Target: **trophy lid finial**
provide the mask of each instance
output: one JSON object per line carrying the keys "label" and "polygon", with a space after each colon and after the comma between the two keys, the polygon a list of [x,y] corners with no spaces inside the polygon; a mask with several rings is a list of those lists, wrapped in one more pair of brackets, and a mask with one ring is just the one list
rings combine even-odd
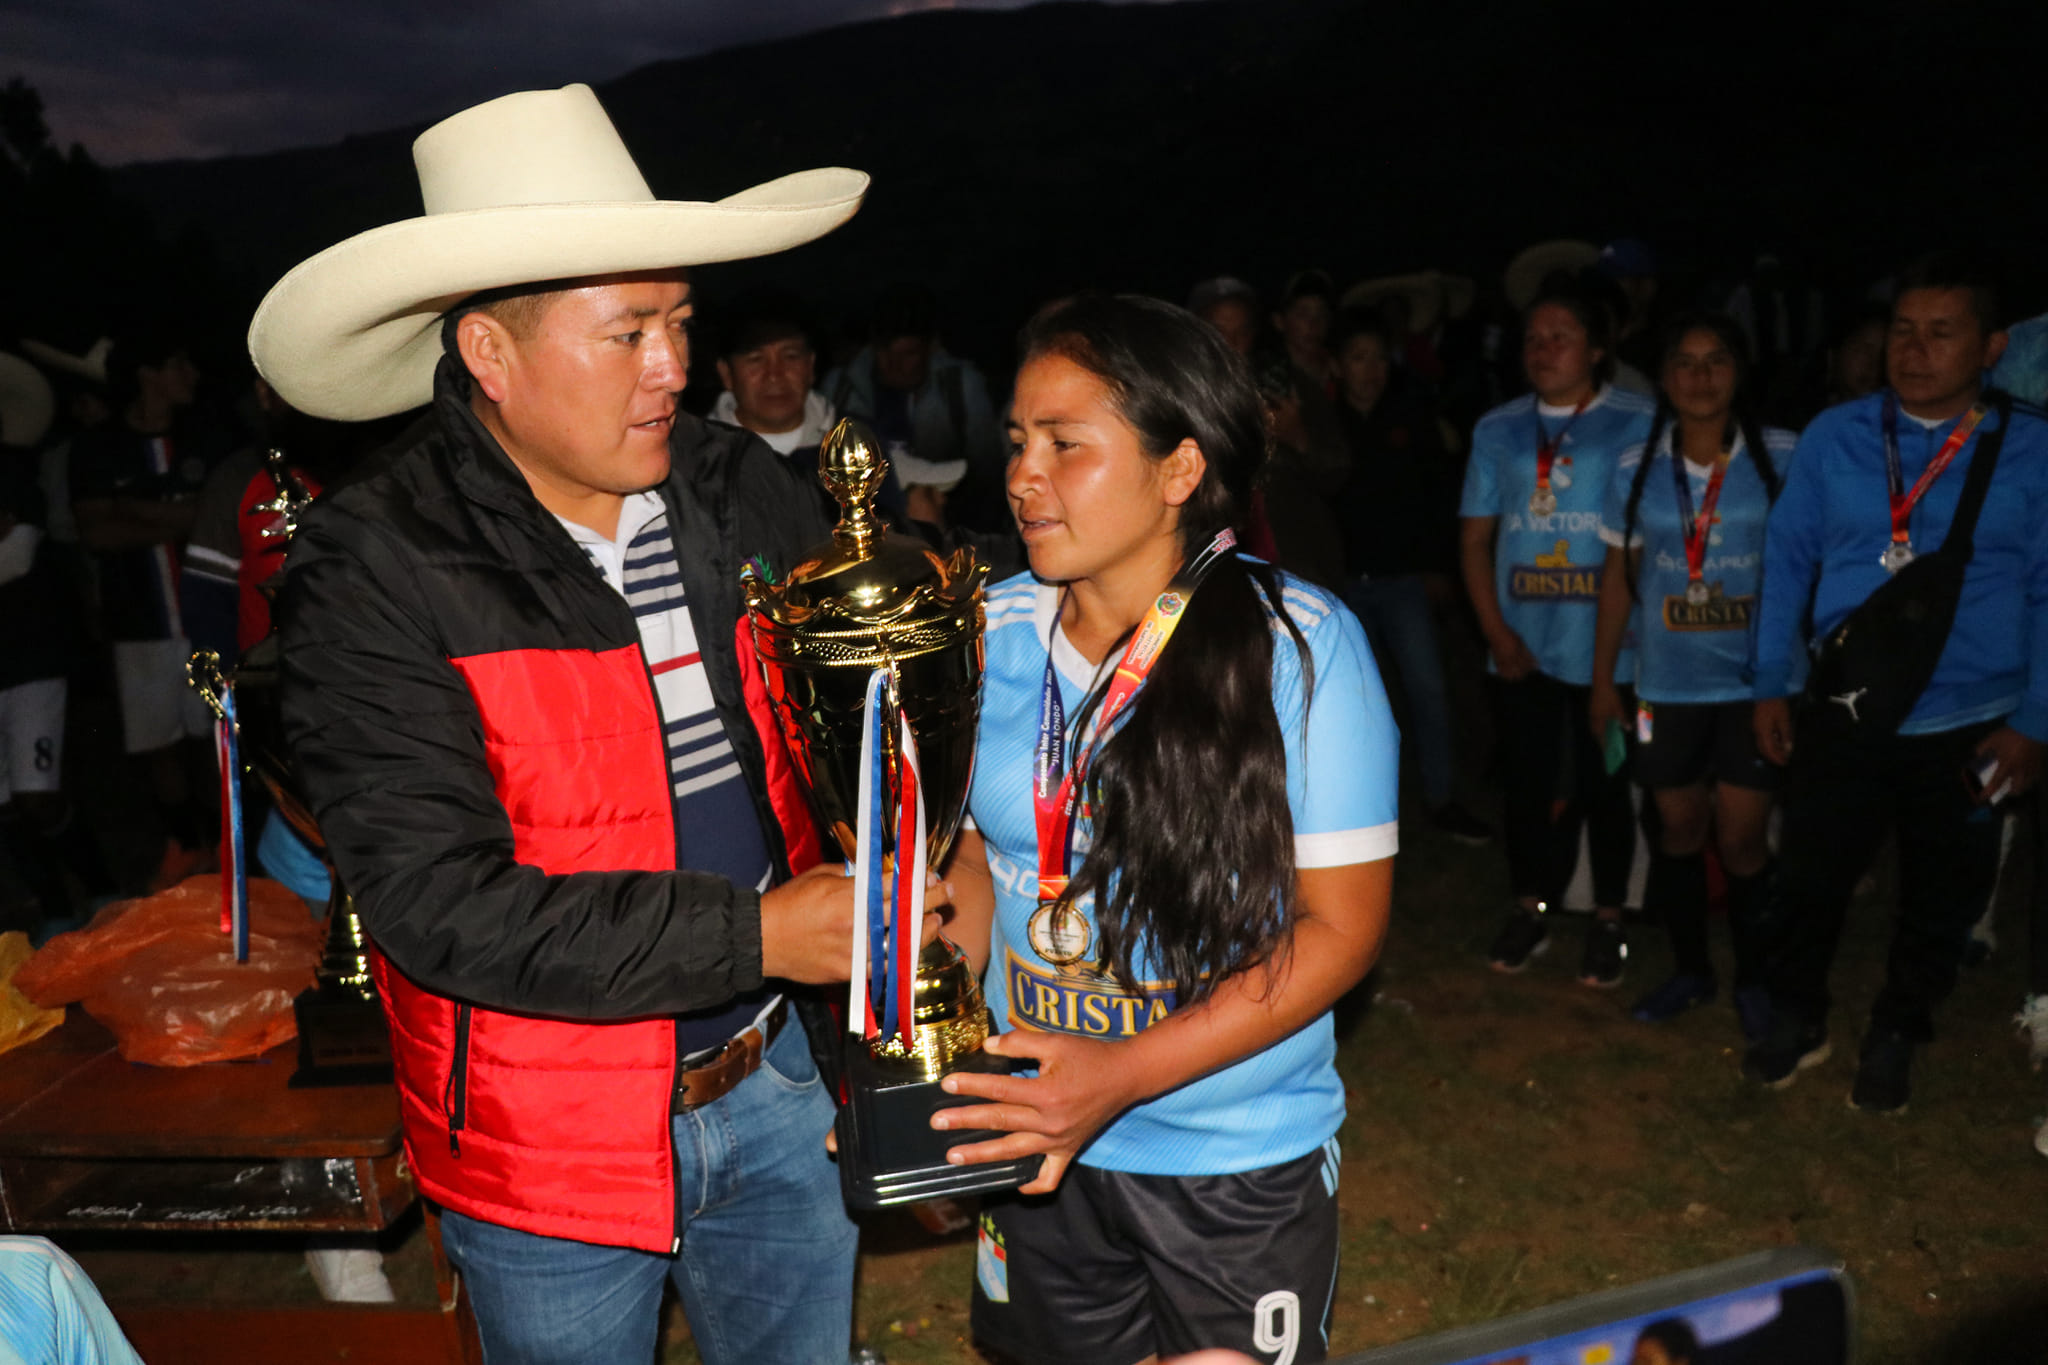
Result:
{"label": "trophy lid finial", "polygon": [[970,545],[943,557],[915,534],[891,530],[873,506],[889,465],[873,430],[856,419],[839,420],[819,449],[819,480],[841,505],[842,513],[829,542],[811,547],[777,584],[758,571],[742,576],[749,611],[793,629],[815,630],[828,618],[834,630],[903,629],[905,622],[949,620],[976,598],[988,572]]}
{"label": "trophy lid finial", "polygon": [[863,555],[882,529],[873,509],[874,499],[882,485],[888,465],[874,431],[861,421],[850,417],[840,419],[820,447],[819,480],[840,504],[843,514],[833,533],[841,548]]}

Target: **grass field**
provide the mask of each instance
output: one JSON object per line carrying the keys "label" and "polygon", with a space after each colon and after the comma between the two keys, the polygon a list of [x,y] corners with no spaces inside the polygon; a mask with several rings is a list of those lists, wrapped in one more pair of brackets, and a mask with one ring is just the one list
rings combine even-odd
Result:
{"label": "grass field", "polygon": [[[1567,919],[1546,956],[1519,978],[1490,973],[1480,959],[1501,910],[1498,849],[1472,851],[1411,829],[1399,864],[1394,931],[1380,968],[1344,1015],[1340,1059],[1351,1103],[1343,1135],[1343,1263],[1333,1345],[1340,1352],[1375,1346],[1777,1246],[1807,1243],[1842,1255],[1858,1287],[1863,1362],[2045,1362],[2048,1353],[2048,1164],[2030,1145],[2045,1094],[2008,1022],[2022,994],[2020,906],[2010,890],[2000,918],[2006,950],[1967,974],[1916,1068],[1913,1105],[1902,1118],[1866,1117],[1845,1105],[1863,1016],[1876,986],[1888,929],[1890,877],[1859,902],[1836,978],[1835,1058],[1778,1095],[1742,1082],[1737,1028],[1726,1000],[1659,1028],[1629,1021],[1625,1005],[1668,965],[1658,931],[1636,931],[1629,980],[1614,993],[1575,984],[1579,924]],[[875,1225],[864,1243],[857,1328],[896,1365],[977,1360],[965,1336],[973,1247],[965,1234],[941,1243],[901,1219]],[[697,1359],[681,1328],[672,1329],[669,1362]],[[2007,882],[2023,890],[2032,872],[2018,852]]]}

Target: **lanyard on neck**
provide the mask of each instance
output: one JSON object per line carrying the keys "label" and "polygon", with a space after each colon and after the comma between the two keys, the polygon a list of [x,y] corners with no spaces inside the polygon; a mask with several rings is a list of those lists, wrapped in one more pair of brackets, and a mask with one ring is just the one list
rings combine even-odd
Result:
{"label": "lanyard on neck", "polygon": [[1675,489],[1690,583],[1702,583],[1705,554],[1710,542],[1711,527],[1733,451],[1731,442],[1714,464],[1696,516],[1692,505],[1686,461],[1679,441],[1674,437],[1672,456]]}
{"label": "lanyard on neck", "polygon": [[1084,775],[1094,751],[1150,673],[1183,616],[1189,599],[1218,559],[1236,544],[1235,533],[1225,528],[1155,599],[1123,652],[1097,714],[1092,745],[1070,766],[1065,763],[1066,723],[1050,646],[1042,685],[1037,747],[1032,775],[1039,866],[1039,903],[1056,902],[1066,892],[1075,814]]}
{"label": "lanyard on neck", "polygon": [[1952,462],[1989,410],[1981,401],[1972,406],[1961,418],[1909,491],[1905,490],[1897,431],[1897,403],[1895,394],[1887,390],[1882,413],[1891,524],[1891,545],[1904,548],[1910,554],[1910,514],[1932,485]]}
{"label": "lanyard on neck", "polygon": [[1536,483],[1539,494],[1548,494],[1551,488],[1551,473],[1555,458],[1564,440],[1573,426],[1590,404],[1594,395],[1590,392],[1581,398],[1561,428],[1553,435],[1546,432],[1540,409],[1540,399],[1536,419],[1538,441]]}

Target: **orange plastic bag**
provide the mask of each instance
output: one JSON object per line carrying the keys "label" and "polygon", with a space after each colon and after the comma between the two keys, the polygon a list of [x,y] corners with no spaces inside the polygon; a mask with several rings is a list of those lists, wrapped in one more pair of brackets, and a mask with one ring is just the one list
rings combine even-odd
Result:
{"label": "orange plastic bag", "polygon": [[219,932],[220,878],[205,873],[155,896],[107,905],[84,929],[55,937],[15,974],[15,985],[35,1003],[51,1009],[76,1001],[115,1035],[120,1055],[132,1062],[172,1066],[251,1058],[297,1036],[292,999],[312,983],[325,932],[300,898],[275,881],[249,880],[250,954],[246,964],[234,961],[232,938]]}

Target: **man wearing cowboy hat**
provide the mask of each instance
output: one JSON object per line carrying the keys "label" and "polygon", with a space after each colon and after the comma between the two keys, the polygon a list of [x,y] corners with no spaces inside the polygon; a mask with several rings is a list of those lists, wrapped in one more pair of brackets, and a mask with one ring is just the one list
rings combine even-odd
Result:
{"label": "man wearing cowboy hat", "polygon": [[257,369],[291,405],[315,416],[356,421],[432,404],[407,437],[309,510],[292,547],[280,600],[286,739],[330,853],[373,939],[411,1166],[474,1301],[487,1358],[545,1362],[645,1360],[653,1354],[663,1278],[673,1278],[706,1361],[838,1362],[847,1359],[855,1239],[822,1144],[833,1110],[783,984],[844,979],[851,882],[818,862],[818,842],[745,640],[738,575],[750,558],[779,574],[829,526],[815,484],[745,432],[707,426],[680,411],[691,304],[685,266],[781,251],[829,232],[857,210],[867,176],[837,168],[792,175],[715,203],[656,201],[588,87],[507,95],[430,127],[414,145],[426,214],[356,236],[296,267],[264,299],[249,334]]}

